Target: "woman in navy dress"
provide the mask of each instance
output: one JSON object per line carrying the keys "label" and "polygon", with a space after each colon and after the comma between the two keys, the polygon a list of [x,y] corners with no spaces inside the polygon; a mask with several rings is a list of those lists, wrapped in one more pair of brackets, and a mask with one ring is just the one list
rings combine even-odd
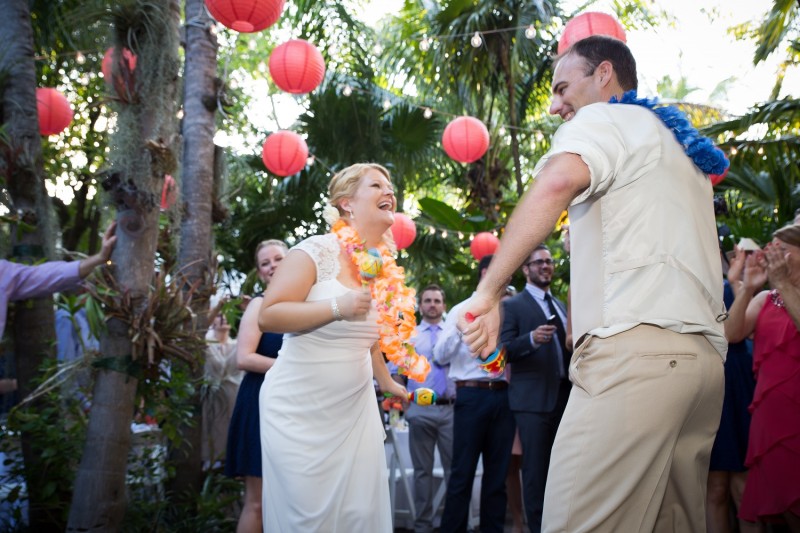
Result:
{"label": "woman in navy dress", "polygon": [[[246,372],[240,387],[229,427],[225,467],[225,474],[231,477],[243,477],[245,482],[244,503],[237,527],[237,533],[262,532],[262,471],[259,416],[259,393],[265,374],[273,365],[281,347],[283,334],[261,333],[258,326],[258,315],[263,295],[257,295],[249,303],[240,323],[237,340],[237,367]],[[255,255],[258,275],[265,286],[269,283],[276,268],[288,251],[286,244],[279,240],[266,240],[258,244]]]}
{"label": "woman in navy dress", "polygon": [[[747,477],[747,469],[745,465],[751,417],[748,408],[752,400],[755,387],[755,381],[752,370],[753,359],[748,340],[730,344],[725,364],[725,395],[719,429],[712,449],[708,479],[707,500],[707,523],[709,533],[733,531],[734,529],[730,523],[730,505],[731,499],[738,512]],[[727,279],[724,283],[724,301],[729,310],[733,304],[734,293]],[[738,525],[741,533],[756,532],[759,528],[754,524],[740,520]],[[732,265],[728,275],[731,282],[738,282],[741,276],[741,269]]]}

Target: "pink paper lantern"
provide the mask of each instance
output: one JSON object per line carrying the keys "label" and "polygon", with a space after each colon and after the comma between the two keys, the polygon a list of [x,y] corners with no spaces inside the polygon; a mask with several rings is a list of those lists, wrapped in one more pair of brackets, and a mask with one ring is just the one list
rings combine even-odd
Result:
{"label": "pink paper lantern", "polygon": [[[112,47],[106,50],[101,63],[101,70],[104,76],[106,83],[115,90],[118,95],[127,101],[133,92],[135,83],[135,79],[133,75],[137,62],[137,57],[128,48],[123,48],[121,54]],[[116,69],[113,68],[115,58],[116,56]],[[117,73],[115,77],[113,73],[115,69]]]}
{"label": "pink paper lantern", "polygon": [[559,55],[565,52],[575,43],[583,39],[593,35],[605,35],[626,42],[626,37],[624,29],[616,18],[605,13],[599,12],[585,12],[571,19],[566,25],[558,44],[558,53]]}
{"label": "pink paper lantern", "polygon": [[726,168],[722,174],[709,174],[709,177],[713,186],[715,186],[722,182],[726,177],[728,173],[729,169],[729,168],[730,167]]}
{"label": "pink paper lantern", "polygon": [[294,94],[304,94],[313,91],[323,80],[326,68],[322,55],[314,45],[302,39],[294,39],[281,44],[272,51],[269,60],[269,71],[274,82],[281,90]]}
{"label": "pink paper lantern", "polygon": [[73,111],[66,97],[55,89],[51,88],[37,88],[36,94],[40,133],[43,135],[52,135],[60,133],[68,127],[72,120],[73,116]]}
{"label": "pink paper lantern", "polygon": [[402,213],[394,213],[394,222],[391,227],[393,237],[398,250],[404,249],[411,245],[415,239],[417,231],[416,226],[412,219]]}
{"label": "pink paper lantern", "polygon": [[300,135],[290,131],[281,130],[269,135],[263,146],[262,153],[262,159],[267,169],[274,174],[284,177],[298,173],[305,167],[308,157],[308,148],[306,143]]}
{"label": "pink paper lantern", "polygon": [[481,158],[486,152],[489,146],[489,133],[484,123],[474,117],[462,116],[451,121],[445,128],[442,138],[443,147],[448,156],[457,161],[464,163],[471,163]]}
{"label": "pink paper lantern", "polygon": [[161,210],[167,210],[173,205],[177,197],[177,185],[175,180],[171,175],[167,174],[164,181],[162,188],[161,202],[160,205]]}
{"label": "pink paper lantern", "polygon": [[280,17],[284,8],[285,0],[204,0],[209,12],[215,20],[229,28],[242,33],[251,33],[260,31],[274,24]]}
{"label": "pink paper lantern", "polygon": [[474,237],[470,245],[470,251],[475,260],[480,261],[484,256],[496,253],[500,240],[491,232],[481,232]]}

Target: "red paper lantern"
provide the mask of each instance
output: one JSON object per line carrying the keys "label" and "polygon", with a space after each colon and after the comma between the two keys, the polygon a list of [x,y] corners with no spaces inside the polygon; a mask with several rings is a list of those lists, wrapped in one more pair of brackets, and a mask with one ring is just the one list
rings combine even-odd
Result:
{"label": "red paper lantern", "polygon": [[464,163],[471,163],[481,158],[487,150],[489,145],[489,134],[485,125],[479,120],[473,117],[463,116],[452,120],[446,127],[443,133],[442,140],[443,147],[448,156],[457,161]]}
{"label": "red paper lantern", "polygon": [[722,182],[726,177],[728,173],[729,169],[729,168],[730,167],[726,168],[722,174],[709,174],[709,177],[713,186],[715,186]]}
{"label": "red paper lantern", "polygon": [[498,247],[500,242],[498,238],[491,232],[481,232],[474,237],[470,245],[470,251],[475,260],[479,261],[486,255],[494,254]]}
{"label": "red paper lantern", "polygon": [[284,177],[298,173],[306,166],[308,155],[308,148],[304,139],[294,132],[282,130],[269,135],[263,146],[262,159],[267,169],[276,175]]}
{"label": "red paper lantern", "polygon": [[175,179],[171,175],[167,174],[162,188],[161,202],[160,206],[161,210],[168,210],[174,203],[177,196],[177,185]]}
{"label": "red paper lantern", "polygon": [[281,44],[272,51],[269,60],[269,71],[274,82],[281,90],[294,94],[302,94],[312,92],[323,80],[326,68],[322,55],[314,45],[302,39],[294,39]]}
{"label": "red paper lantern", "polygon": [[412,219],[403,213],[394,213],[394,222],[391,227],[393,237],[398,250],[404,249],[411,245],[415,239],[417,231],[416,226]]}
{"label": "red paper lantern", "polygon": [[51,88],[37,88],[36,93],[37,105],[40,133],[43,135],[53,135],[61,132],[68,127],[72,120],[73,116],[73,111],[66,97],[55,89]]}
{"label": "red paper lantern", "polygon": [[610,15],[600,12],[585,12],[571,19],[566,25],[558,44],[558,55],[566,52],[568,48],[578,41],[593,35],[605,35],[626,42],[626,37],[624,29],[617,19]]}
{"label": "red paper lantern", "polygon": [[[135,83],[133,75],[137,61],[137,57],[128,48],[123,48],[121,54],[112,47],[106,50],[101,63],[101,70],[108,85],[113,88],[119,96],[128,101],[130,96],[133,92]],[[113,64],[115,57],[116,52],[116,65]],[[112,75],[116,69],[117,75]]]}
{"label": "red paper lantern", "polygon": [[205,0],[209,12],[215,20],[236,31],[246,33],[258,32],[274,24],[280,17],[284,8],[285,0]]}

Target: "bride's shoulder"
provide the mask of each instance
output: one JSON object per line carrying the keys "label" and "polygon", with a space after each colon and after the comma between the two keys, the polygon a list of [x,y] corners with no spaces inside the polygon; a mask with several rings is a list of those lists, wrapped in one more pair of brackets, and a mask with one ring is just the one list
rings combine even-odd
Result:
{"label": "bride's shoulder", "polygon": [[338,258],[340,251],[340,246],[338,240],[335,235],[330,233],[310,237],[302,241],[292,248],[292,250],[300,250],[308,254],[317,266],[319,272],[318,281],[322,281],[335,274],[338,270]]}

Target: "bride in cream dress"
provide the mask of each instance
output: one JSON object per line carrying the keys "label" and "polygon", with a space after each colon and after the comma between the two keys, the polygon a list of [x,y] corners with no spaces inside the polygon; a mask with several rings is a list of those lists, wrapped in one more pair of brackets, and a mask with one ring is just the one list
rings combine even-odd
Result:
{"label": "bride in cream dress", "polygon": [[[388,533],[392,531],[387,468],[383,443],[385,437],[373,384],[373,376],[383,391],[405,398],[406,389],[391,379],[378,346],[377,309],[347,251],[333,232],[304,240],[288,253],[265,294],[259,317],[260,328],[286,333],[278,359],[265,378],[259,398],[263,468],[263,515],[265,532]],[[379,246],[392,223],[395,199],[387,170],[377,165],[363,164],[350,166],[334,176],[329,187],[330,201],[350,228],[354,228],[367,247]]]}

